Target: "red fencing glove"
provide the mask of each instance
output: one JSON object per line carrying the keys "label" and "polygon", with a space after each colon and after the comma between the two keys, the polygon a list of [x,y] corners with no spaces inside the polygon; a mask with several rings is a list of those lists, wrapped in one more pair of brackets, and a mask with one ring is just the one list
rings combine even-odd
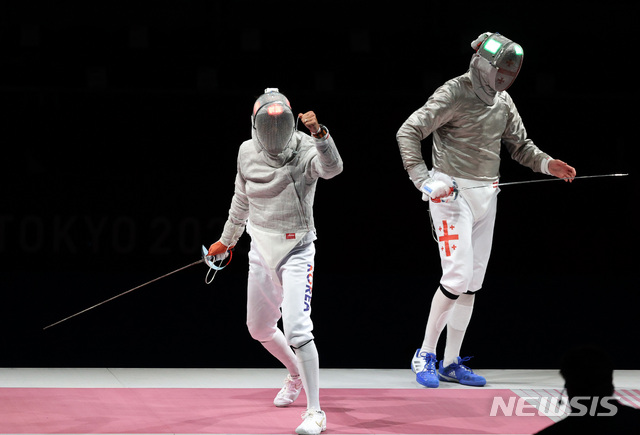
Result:
{"label": "red fencing glove", "polygon": [[218,241],[210,246],[207,256],[212,257],[212,261],[219,261],[225,259],[228,255],[229,247],[225,246],[222,242]]}

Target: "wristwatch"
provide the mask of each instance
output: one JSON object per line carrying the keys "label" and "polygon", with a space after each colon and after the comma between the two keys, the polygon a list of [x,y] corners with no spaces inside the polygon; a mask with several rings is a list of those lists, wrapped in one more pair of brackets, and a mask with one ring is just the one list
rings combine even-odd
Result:
{"label": "wristwatch", "polygon": [[312,133],[312,136],[315,138],[320,139],[325,137],[328,133],[328,131],[324,125],[320,124],[320,128],[319,129],[316,133]]}

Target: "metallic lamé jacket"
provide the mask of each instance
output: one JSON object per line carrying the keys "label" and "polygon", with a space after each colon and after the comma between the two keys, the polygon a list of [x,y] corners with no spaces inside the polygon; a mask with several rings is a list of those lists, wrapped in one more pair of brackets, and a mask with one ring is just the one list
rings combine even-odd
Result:
{"label": "metallic lam\u00e9 jacket", "polygon": [[418,189],[430,178],[421,150],[421,140],[433,134],[432,161],[433,168],[454,178],[458,177],[490,183],[498,179],[499,175],[500,154],[501,144],[505,146],[513,159],[537,172],[543,172],[543,161],[550,158],[548,154],[542,152],[527,136],[522,120],[508,92],[497,92],[493,105],[487,105],[475,95],[469,71],[463,75],[448,81],[434,92],[425,105],[413,113],[400,128],[396,136],[404,167],[408,171],[410,178]]}
{"label": "metallic lam\u00e9 jacket", "polygon": [[235,181],[235,189],[228,216],[220,241],[227,246],[234,246],[244,231],[248,219],[251,226],[263,231],[282,234],[315,231],[313,213],[313,205],[316,186],[318,178],[330,179],[342,172],[343,163],[331,135],[318,140],[306,134],[296,131],[292,139],[291,148],[297,151],[286,164],[274,164],[254,140],[244,141],[240,147],[237,160],[237,173]]}

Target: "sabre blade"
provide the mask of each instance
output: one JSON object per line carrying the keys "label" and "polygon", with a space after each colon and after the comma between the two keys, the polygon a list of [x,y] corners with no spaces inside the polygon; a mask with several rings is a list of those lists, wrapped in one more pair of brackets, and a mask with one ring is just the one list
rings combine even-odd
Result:
{"label": "sabre blade", "polygon": [[628,173],[615,173],[613,174],[606,174],[592,175],[573,177],[541,179],[537,180],[533,180],[510,182],[493,184],[488,184],[476,186],[470,186],[458,190],[460,191],[482,188],[493,187],[499,187],[512,185],[527,184],[545,182],[568,180],[583,179],[593,178],[610,177],[619,177],[628,176]]}
{"label": "sabre blade", "polygon": [[204,258],[187,265],[168,273],[128,290],[114,296],[101,302],[80,311],[74,314],[49,325],[44,327],[43,330],[50,328],[68,320],[77,316],[100,306],[145,286],[159,280],[190,267],[200,263],[204,262]]}

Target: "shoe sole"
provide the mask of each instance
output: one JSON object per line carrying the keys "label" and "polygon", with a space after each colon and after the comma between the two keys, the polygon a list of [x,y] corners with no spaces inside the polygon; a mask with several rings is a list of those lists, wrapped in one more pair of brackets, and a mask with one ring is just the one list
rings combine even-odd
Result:
{"label": "shoe sole", "polygon": [[[296,431],[296,434],[301,435],[306,435],[315,434],[315,432],[309,432],[299,431],[301,432]],[[326,431],[326,426],[324,426],[320,429],[320,433]]]}
{"label": "shoe sole", "polygon": [[[303,435],[316,434],[315,430],[311,431],[306,431],[302,428],[298,427],[295,432],[299,435]],[[316,424],[319,429],[320,427],[320,433],[326,431],[327,427],[326,422],[326,417],[322,420],[322,425],[318,425],[316,421]]]}
{"label": "shoe sole", "polygon": [[421,385],[427,388],[436,389],[434,388],[439,388],[439,383],[435,385],[429,385],[418,382]]}
{"label": "shoe sole", "polygon": [[486,380],[482,383],[472,383],[465,381],[461,381],[455,378],[451,378],[443,375],[439,373],[438,376],[441,381],[457,383],[467,386],[475,386],[480,387],[486,385]]}
{"label": "shoe sole", "polygon": [[283,407],[287,407],[291,405],[296,401],[299,396],[298,394],[290,403],[276,403],[274,400],[273,404],[277,407],[281,408]]}
{"label": "shoe sole", "polygon": [[438,388],[439,386],[439,381],[435,384],[434,385],[430,385],[426,383],[421,382],[418,378],[417,376],[416,378],[416,382],[425,387],[430,388]]}

